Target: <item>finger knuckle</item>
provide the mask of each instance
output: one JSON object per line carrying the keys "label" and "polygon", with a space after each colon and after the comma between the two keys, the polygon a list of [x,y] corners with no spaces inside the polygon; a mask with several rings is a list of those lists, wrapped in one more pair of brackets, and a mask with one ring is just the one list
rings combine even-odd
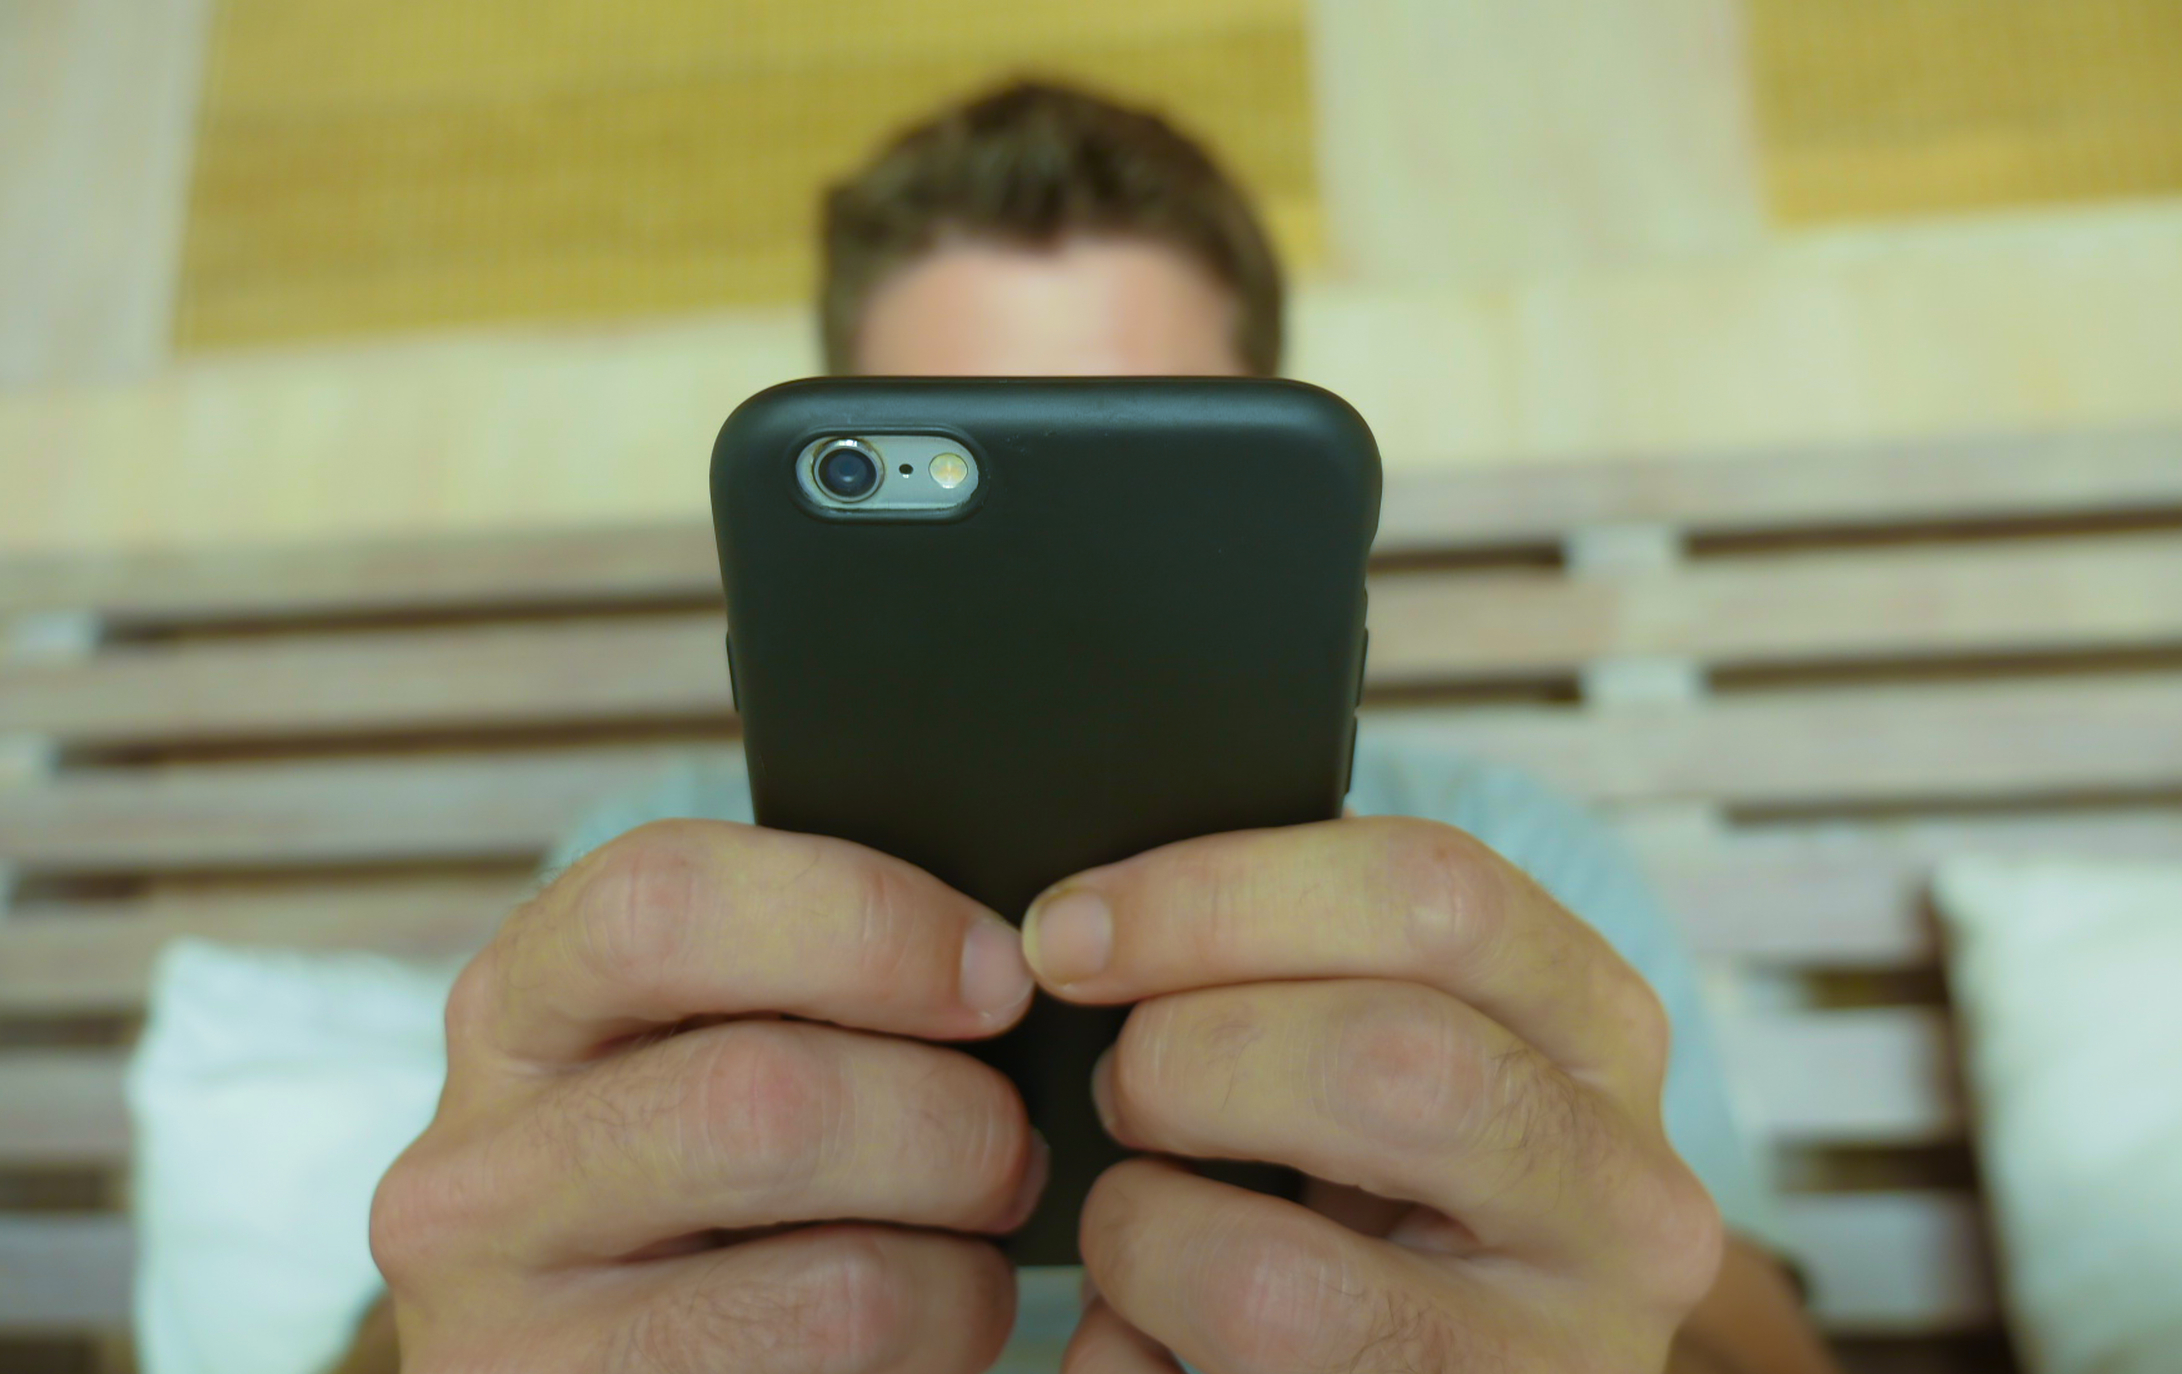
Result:
{"label": "finger knuckle", "polygon": [[1210,1252],[1218,1261],[1197,1269],[1199,1290],[1191,1307],[1203,1321],[1208,1342],[1219,1355],[1210,1362],[1216,1366],[1256,1369],[1330,1370],[1359,1367],[1345,1362],[1374,1340],[1374,1300],[1361,1276],[1329,1245],[1284,1228],[1260,1231],[1246,1240],[1234,1237]]}
{"label": "finger knuckle", "polygon": [[613,1367],[682,1374],[714,1369],[859,1371],[888,1368],[904,1354],[910,1311],[906,1282],[870,1233],[846,1230],[810,1242],[799,1264],[756,1272],[731,1249],[671,1300],[652,1306],[627,1332]]}
{"label": "finger knuckle", "polygon": [[1453,826],[1407,818],[1387,820],[1387,863],[1404,902],[1400,926],[1410,954],[1421,967],[1450,967],[1474,963],[1491,952],[1495,932],[1496,878],[1501,860],[1484,842]]}
{"label": "finger knuckle", "polygon": [[1137,1005],[1124,1020],[1113,1048],[1110,1080],[1111,1100],[1117,1113],[1127,1119],[1156,1125],[1160,1118],[1159,1107],[1172,1087],[1177,1068],[1171,1051],[1180,1030],[1179,997],[1161,997]]}
{"label": "finger knuckle", "polygon": [[1337,1012],[1327,1063],[1320,1076],[1330,1120],[1349,1122],[1368,1133],[1401,1145],[1424,1146],[1444,1142],[1451,1132],[1460,1130],[1479,1094],[1481,1071],[1477,1056],[1465,1044],[1453,1022],[1423,999],[1388,989],[1359,994]]}
{"label": "finger knuckle", "polygon": [[805,1341],[821,1369],[863,1370],[889,1368],[901,1355],[910,1328],[908,1283],[899,1269],[888,1262],[886,1253],[868,1232],[841,1232],[814,1266],[805,1288],[811,1299],[802,1309]]}
{"label": "finger knuckle", "polygon": [[[930,1049],[906,1077],[898,1115],[880,1126],[877,1112],[863,1114],[864,1129],[874,1135],[886,1131],[881,1148],[892,1165],[919,1173],[973,1182],[976,1216],[1003,1216],[1034,1159],[1033,1138],[1023,1101],[1002,1073],[957,1052]],[[872,1139],[858,1142],[860,1153],[873,1150]]]}
{"label": "finger knuckle", "polygon": [[411,1291],[465,1251],[464,1239],[480,1230],[479,1180],[470,1177],[436,1145],[429,1132],[397,1158],[375,1188],[368,1213],[368,1241],[373,1261],[395,1292]]}
{"label": "finger knuckle", "polygon": [[876,1370],[891,1367],[904,1353],[912,1318],[909,1284],[872,1232],[847,1227],[824,1236],[802,1266],[774,1293],[766,1334],[769,1343],[800,1355],[797,1367],[833,1371]]}
{"label": "finger knuckle", "polygon": [[644,984],[688,955],[697,926],[708,867],[699,823],[687,821],[658,821],[633,830],[593,854],[581,870],[583,884],[576,907],[575,955],[589,971],[606,982]]}
{"label": "finger knuckle", "polygon": [[1115,1048],[1111,1080],[1112,1104],[1122,1124],[1155,1134],[1166,1147],[1186,1151],[1206,1144],[1201,1135],[1201,1101],[1208,1092],[1223,1093],[1246,1071],[1244,1061],[1269,1031],[1256,1001],[1226,989],[1153,998],[1136,1006],[1126,1020]]}
{"label": "finger knuckle", "polygon": [[1086,1268],[1094,1275],[1125,1270],[1131,1265],[1144,1219],[1130,1175],[1144,1166],[1134,1161],[1124,1161],[1105,1170],[1093,1183],[1084,1200],[1079,1227],[1079,1244]]}
{"label": "finger knuckle", "polygon": [[959,1091],[929,1094],[922,1104],[925,1127],[932,1142],[933,1158],[946,1160],[949,1166],[967,1171],[967,1176],[985,1180],[989,1207],[1005,1210],[1034,1163],[1035,1149],[1027,1112],[1019,1096],[1000,1074],[969,1060],[941,1071],[961,1081]]}
{"label": "finger knuckle", "polygon": [[835,1147],[845,1107],[843,1075],[837,1061],[806,1032],[789,1023],[751,1022],[731,1025],[712,1037],[692,1097],[683,1151],[693,1159],[726,1170],[728,1184],[759,1195],[779,1195],[795,1189],[825,1167]]}
{"label": "finger knuckle", "polygon": [[887,861],[872,859],[855,864],[848,876],[854,921],[854,943],[847,952],[862,988],[890,989],[903,982],[920,956],[928,950],[933,934],[918,907],[910,870]]}
{"label": "finger knuckle", "polygon": [[1655,1173],[1652,1187],[1647,1190],[1646,1215],[1639,1219],[1637,1250],[1644,1258],[1640,1267],[1658,1302],[1677,1313],[1695,1306],[1714,1287],[1724,1255],[1727,1235],[1718,1206],[1697,1176],[1677,1158]]}
{"label": "finger knuckle", "polygon": [[497,1005],[499,974],[499,959],[493,946],[488,946],[466,964],[453,981],[444,1010],[444,1028],[450,1055],[455,1054],[486,1034]]}
{"label": "finger knuckle", "polygon": [[1663,1077],[1670,1055],[1673,1030],[1671,1018],[1662,999],[1649,981],[1631,969],[1624,969],[1620,999],[1621,1040],[1653,1077]]}
{"label": "finger knuckle", "polygon": [[1190,955],[1205,967],[1218,966],[1252,945],[1264,907],[1266,867],[1253,862],[1248,852],[1214,842],[1181,847],[1168,857],[1173,866],[1164,885],[1174,892],[1189,893],[1196,918],[1181,925]]}

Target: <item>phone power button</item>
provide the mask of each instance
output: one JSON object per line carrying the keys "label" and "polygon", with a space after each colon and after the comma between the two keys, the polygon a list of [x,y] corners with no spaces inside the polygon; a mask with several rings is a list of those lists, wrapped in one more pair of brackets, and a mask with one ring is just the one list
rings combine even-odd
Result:
{"label": "phone power button", "polygon": [[739,691],[737,687],[732,636],[726,640],[726,654],[731,696],[731,707],[739,713]]}

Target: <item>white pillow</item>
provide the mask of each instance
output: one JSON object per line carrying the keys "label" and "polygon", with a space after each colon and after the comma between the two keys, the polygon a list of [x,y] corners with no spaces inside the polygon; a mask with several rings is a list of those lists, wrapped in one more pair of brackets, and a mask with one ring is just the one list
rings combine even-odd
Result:
{"label": "white pillow", "polygon": [[368,1210],[378,1177],[430,1120],[444,1076],[442,1009],[457,966],[418,967],[371,955],[257,951],[183,940],[165,950],[154,973],[147,1026],[127,1086],[136,1134],[133,1195],[139,1247],[135,1309],[139,1365],[146,1374],[310,1374],[344,1352],[362,1309],[380,1285],[368,1247]]}
{"label": "white pillow", "polygon": [[2040,1374],[2141,1374],[2182,1369],[2182,866],[1965,857],[1942,866],[1935,889],[1948,930],[1953,990],[1967,1029],[1966,1059],[1978,1115],[1979,1150],[1997,1222],[2011,1319],[2028,1368]]}

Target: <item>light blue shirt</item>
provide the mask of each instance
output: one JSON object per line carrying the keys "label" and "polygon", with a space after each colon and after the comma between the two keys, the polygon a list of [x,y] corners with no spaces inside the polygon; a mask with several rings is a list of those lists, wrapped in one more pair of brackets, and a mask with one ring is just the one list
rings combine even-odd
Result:
{"label": "light blue shirt", "polygon": [[[1663,1102],[1664,1119],[1672,1143],[1709,1188],[1730,1228],[1767,1243],[1779,1235],[1771,1199],[1755,1155],[1735,1121],[1693,964],[1631,859],[1606,829],[1585,812],[1513,769],[1454,751],[1423,736],[1365,723],[1348,803],[1358,815],[1408,815],[1459,827],[1488,844],[1600,932],[1655,989],[1669,1016],[1674,1034]],[[616,835],[651,820],[680,816],[751,822],[747,776],[738,755],[679,766],[651,789],[594,813],[555,853],[548,865],[556,869]],[[1017,1328],[1000,1371],[1054,1370],[1076,1317],[1076,1270],[1024,1270]]]}

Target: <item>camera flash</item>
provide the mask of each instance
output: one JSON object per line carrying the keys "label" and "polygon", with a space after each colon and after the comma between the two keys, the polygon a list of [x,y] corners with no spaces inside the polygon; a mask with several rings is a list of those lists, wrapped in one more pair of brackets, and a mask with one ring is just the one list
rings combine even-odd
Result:
{"label": "camera flash", "polygon": [[950,452],[939,454],[932,459],[929,469],[932,478],[942,489],[951,489],[961,484],[968,475],[967,463],[960,455]]}

